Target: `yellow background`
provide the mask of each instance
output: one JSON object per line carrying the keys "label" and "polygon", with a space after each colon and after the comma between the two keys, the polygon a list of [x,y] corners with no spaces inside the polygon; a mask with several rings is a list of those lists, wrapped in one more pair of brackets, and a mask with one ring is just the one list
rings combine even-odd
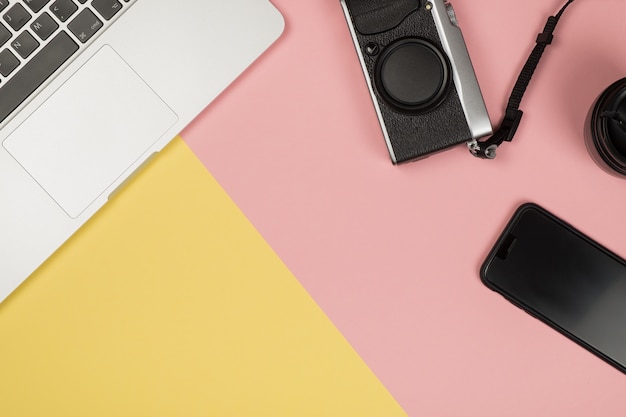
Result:
{"label": "yellow background", "polygon": [[73,416],[316,416],[403,416],[402,410],[188,148],[178,138],[0,306],[0,417]]}

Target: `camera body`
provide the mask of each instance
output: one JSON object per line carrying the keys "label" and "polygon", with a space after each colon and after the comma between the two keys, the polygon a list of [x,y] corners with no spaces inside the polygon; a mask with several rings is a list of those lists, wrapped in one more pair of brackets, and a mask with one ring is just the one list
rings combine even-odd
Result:
{"label": "camera body", "polygon": [[469,142],[492,133],[492,127],[464,40],[451,5],[442,0],[340,0],[365,76],[391,159],[394,164],[415,160],[464,142]]}

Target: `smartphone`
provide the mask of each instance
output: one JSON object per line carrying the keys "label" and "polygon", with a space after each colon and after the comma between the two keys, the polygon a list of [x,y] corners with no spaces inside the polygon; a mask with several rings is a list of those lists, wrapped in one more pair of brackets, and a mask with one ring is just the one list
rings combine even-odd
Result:
{"label": "smartphone", "polygon": [[626,262],[617,255],[536,204],[528,203],[518,208],[483,264],[479,273],[484,284],[533,316],[547,324],[625,373],[626,369]]}

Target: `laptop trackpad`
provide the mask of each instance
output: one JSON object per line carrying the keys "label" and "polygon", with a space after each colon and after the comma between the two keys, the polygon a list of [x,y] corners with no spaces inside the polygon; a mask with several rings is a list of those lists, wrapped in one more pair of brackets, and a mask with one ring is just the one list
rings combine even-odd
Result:
{"label": "laptop trackpad", "polygon": [[109,187],[176,122],[177,116],[109,45],[100,50],[4,141],[3,145],[8,151],[72,218],[76,218],[80,213]]}

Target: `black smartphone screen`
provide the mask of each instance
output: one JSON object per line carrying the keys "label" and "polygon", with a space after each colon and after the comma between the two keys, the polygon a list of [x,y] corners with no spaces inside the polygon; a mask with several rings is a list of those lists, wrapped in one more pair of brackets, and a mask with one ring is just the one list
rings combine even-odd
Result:
{"label": "black smartphone screen", "polygon": [[488,287],[500,293],[512,302],[626,373],[626,264],[624,260],[537,205],[531,203],[520,206],[481,268],[481,278]]}

